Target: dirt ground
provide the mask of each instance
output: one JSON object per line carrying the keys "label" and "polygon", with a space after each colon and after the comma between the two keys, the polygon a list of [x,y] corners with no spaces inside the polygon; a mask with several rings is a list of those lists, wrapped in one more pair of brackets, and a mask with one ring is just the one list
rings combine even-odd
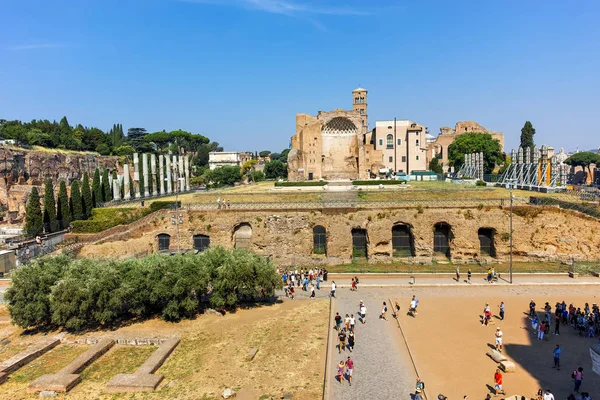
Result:
{"label": "dirt ground", "polygon": [[[432,399],[441,393],[452,399],[459,399],[466,395],[471,399],[483,399],[493,386],[493,377],[497,364],[485,354],[494,342],[495,327],[501,327],[504,334],[504,354],[516,364],[516,373],[504,373],[504,387],[508,395],[534,397],[539,388],[551,389],[556,399],[564,400],[574,390],[570,376],[573,370],[580,366],[584,368],[582,391],[588,391],[594,399],[600,395],[600,377],[592,372],[589,347],[599,339],[580,338],[573,328],[562,325],[559,337],[551,334],[548,341],[538,341],[534,336],[526,313],[530,299],[535,300],[539,311],[547,300],[553,307],[557,301],[565,301],[583,307],[586,301],[591,304],[599,301],[600,292],[597,286],[565,287],[546,287],[542,285],[524,287],[416,288],[397,297],[402,311],[407,310],[412,292],[419,297],[419,312],[415,319],[400,312],[400,321],[421,378],[425,381],[428,398]],[[504,322],[495,317],[491,326],[482,326],[480,320],[483,308],[488,302],[496,316],[501,300],[506,303],[506,316]],[[559,343],[563,351],[561,359],[561,371],[553,369],[553,349]],[[402,339],[398,329],[398,341]]]}
{"label": "dirt ground", "polygon": [[[322,392],[329,311],[329,300],[286,301],[288,302],[244,310],[224,316],[216,315],[203,315],[194,320],[187,320],[176,324],[155,320],[130,325],[113,332],[98,332],[85,334],[91,337],[109,336],[133,337],[162,337],[179,336],[183,340],[157,373],[166,376],[157,391],[149,394],[114,395],[104,393],[105,384],[119,372],[132,373],[155,348],[148,346],[116,346],[86,369],[82,375],[82,382],[64,397],[70,399],[110,399],[127,398],[162,399],[221,399],[221,392],[228,387],[238,391],[238,399],[266,399],[273,395],[278,398],[287,392],[293,394],[295,399],[318,399]],[[4,400],[37,398],[25,392],[27,385],[42,374],[56,372],[89,346],[83,345],[61,345],[9,376],[8,381],[0,387],[0,398]],[[35,336],[24,336],[13,326],[9,335],[5,337],[0,353],[0,362],[35,340]],[[255,347],[259,351],[252,362],[245,360],[249,350]]]}

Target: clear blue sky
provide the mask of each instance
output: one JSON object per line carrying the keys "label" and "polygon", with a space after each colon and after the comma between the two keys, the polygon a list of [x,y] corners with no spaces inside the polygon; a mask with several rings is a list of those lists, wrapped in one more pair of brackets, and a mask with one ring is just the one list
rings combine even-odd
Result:
{"label": "clear blue sky", "polygon": [[209,136],[231,150],[283,150],[295,131],[295,113],[351,107],[351,91],[359,85],[369,89],[369,118],[372,127],[377,119],[410,119],[427,126],[436,136],[441,126],[453,126],[458,120],[475,120],[487,128],[505,132],[507,150],[516,145],[524,121],[531,120],[537,130],[535,142],[568,149],[600,147],[600,1],[508,0],[504,1],[260,0],[86,0],[20,1],[0,0],[0,118],[28,120],[35,118],[59,120],[65,114],[69,121],[108,130],[115,122],[127,127],[145,127],[148,131],[182,129]]}

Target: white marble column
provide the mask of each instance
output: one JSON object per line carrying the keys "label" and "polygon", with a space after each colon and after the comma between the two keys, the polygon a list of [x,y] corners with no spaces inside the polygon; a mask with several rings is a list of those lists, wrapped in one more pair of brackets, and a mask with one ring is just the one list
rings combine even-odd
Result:
{"label": "white marble column", "polygon": [[135,198],[137,199],[141,198],[140,188],[139,183],[140,179],[139,158],[138,152],[133,154],[134,166],[134,178],[133,176],[134,184],[134,190]]}
{"label": "white marble column", "polygon": [[123,168],[124,174],[124,194],[123,199],[128,201],[131,197],[130,192],[130,177],[129,166],[128,164],[124,164]]}
{"label": "white marble column", "polygon": [[159,169],[158,174],[159,172],[160,190],[160,194],[163,195],[165,194],[165,179],[164,160],[164,156],[159,154],[158,156],[159,164]]}
{"label": "white marble column", "polygon": [[166,180],[167,186],[167,193],[172,195],[173,191],[172,185],[171,164],[171,159],[170,155],[165,155],[165,166],[166,176],[167,182]]}
{"label": "white marble column", "polygon": [[189,156],[185,156],[184,158],[185,178],[185,190],[188,191],[190,190],[190,161]]}
{"label": "white marble column", "polygon": [[148,156],[145,152],[142,155],[142,169],[143,173],[144,193],[144,197],[149,197],[150,195],[149,189],[148,186],[149,179],[148,162]]}
{"label": "white marble column", "polygon": [[156,179],[156,158],[155,154],[151,154],[150,157],[151,177],[153,185],[153,189],[152,196],[157,196],[158,192],[158,187]]}
{"label": "white marble column", "polygon": [[183,160],[185,156],[179,156],[178,161],[178,178],[180,178],[178,181],[179,187],[179,191],[184,193],[185,189],[185,179],[181,179],[181,178],[185,178],[184,167],[184,162]]}
{"label": "white marble column", "polygon": [[121,199],[120,192],[119,178],[115,179],[110,180],[112,181],[113,199],[117,201]]}

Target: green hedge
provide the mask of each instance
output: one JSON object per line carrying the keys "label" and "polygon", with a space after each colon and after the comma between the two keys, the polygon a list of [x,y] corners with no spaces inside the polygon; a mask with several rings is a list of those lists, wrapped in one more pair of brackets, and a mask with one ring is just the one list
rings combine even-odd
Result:
{"label": "green hedge", "polygon": [[293,187],[312,186],[324,186],[328,184],[328,182],[324,181],[309,181],[291,182],[286,181],[282,182],[275,182],[274,186],[277,187]]}
{"label": "green hedge", "polygon": [[207,306],[236,308],[241,301],[251,301],[274,295],[274,291],[282,286],[281,278],[276,272],[275,266],[262,257],[244,250],[237,249],[232,251],[217,247],[198,254],[190,253],[176,256],[157,254],[142,259],[112,260],[73,259],[67,256],[49,257],[39,259],[14,271],[11,284],[5,295],[12,322],[25,329],[34,328],[63,328],[73,331],[113,327],[127,321],[158,316],[167,321],[176,321],[186,318],[192,318]]}
{"label": "green hedge", "polygon": [[[155,201],[150,204],[150,208],[151,212],[154,212],[159,210],[166,209],[175,208],[175,202],[173,201]],[[177,201],[177,207],[181,207],[181,201]]]}
{"label": "green hedge", "polygon": [[377,185],[397,185],[404,184],[408,181],[404,180],[357,180],[352,182],[352,184],[356,186],[363,185],[372,185],[370,186]]}
{"label": "green hedge", "polygon": [[131,223],[144,217],[153,211],[149,208],[96,208],[92,210],[92,216],[87,220],[80,220],[72,221],[73,232],[80,233],[97,233],[118,225],[123,225]]}

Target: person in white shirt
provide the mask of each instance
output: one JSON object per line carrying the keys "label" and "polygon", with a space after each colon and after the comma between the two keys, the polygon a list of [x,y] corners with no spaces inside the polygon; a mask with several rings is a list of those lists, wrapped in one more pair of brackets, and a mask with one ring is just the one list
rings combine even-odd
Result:
{"label": "person in white shirt", "polygon": [[366,312],[367,310],[365,305],[363,303],[360,308],[360,312],[363,325],[365,322],[366,324]]}
{"label": "person in white shirt", "polygon": [[546,390],[546,391],[543,397],[544,399],[545,400],[554,400],[554,397],[550,390]]}
{"label": "person in white shirt", "polygon": [[496,350],[502,352],[503,348],[502,339],[503,341],[503,333],[500,328],[501,327],[497,327],[495,334],[495,344]]}
{"label": "person in white shirt", "polygon": [[351,314],[350,319],[350,330],[353,331],[354,331],[355,323],[356,320],[353,314]]}
{"label": "person in white shirt", "polygon": [[335,294],[336,286],[335,281],[332,281],[331,290],[330,296],[334,298],[335,298]]}

